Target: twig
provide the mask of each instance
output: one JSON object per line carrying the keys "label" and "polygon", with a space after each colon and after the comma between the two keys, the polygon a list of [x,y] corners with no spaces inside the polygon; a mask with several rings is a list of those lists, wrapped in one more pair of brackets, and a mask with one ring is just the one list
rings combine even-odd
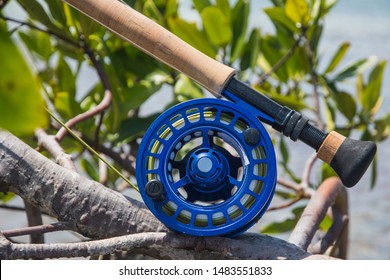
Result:
{"label": "twig", "polygon": [[[33,227],[37,226],[38,227],[42,225],[42,220],[41,211],[36,207],[29,203],[28,201],[24,200],[24,203],[26,210],[27,219],[29,227]],[[44,243],[44,237],[42,233],[38,232],[31,232],[30,235],[30,239],[31,243],[40,244],[40,243]]]}
{"label": "twig", "polygon": [[99,136],[101,127],[103,123],[104,117],[104,115],[105,111],[102,111],[98,117],[98,120],[95,131],[94,136],[95,142],[94,144],[95,150],[96,148],[99,144],[100,140],[99,142]]}
{"label": "twig", "polygon": [[277,181],[278,184],[289,189],[295,191],[293,192],[297,192],[300,191],[301,187],[300,185],[295,183],[291,181],[289,181],[283,178],[278,178]]}
{"label": "twig", "polygon": [[5,205],[0,205],[1,210],[2,209],[16,211],[24,211],[22,212],[26,211],[26,209],[22,207],[13,206]]}
{"label": "twig", "polygon": [[[347,215],[343,214],[336,210],[338,214],[334,215],[333,214],[334,218],[333,223],[331,227],[325,235],[325,236],[318,241],[313,246],[309,247],[309,252],[313,253],[314,254],[324,254],[327,250],[331,246],[335,245],[342,234],[344,230],[346,230],[347,225],[349,220]],[[342,252],[341,251],[339,257],[342,258],[346,258],[346,254]],[[332,211],[335,212],[335,210]]]}
{"label": "twig", "polygon": [[[112,90],[109,78],[105,70],[103,65],[100,60],[97,60],[95,54],[91,49],[87,43],[83,34],[80,34],[80,38],[83,43],[83,47],[85,52],[91,61],[95,68],[105,90],[106,91],[110,91],[111,95],[112,95]],[[99,137],[100,129],[103,123],[104,116],[105,110],[103,110],[100,114],[98,122],[96,127],[95,134],[95,146],[98,146],[99,142]],[[112,96],[111,97],[112,100]]]}
{"label": "twig", "polygon": [[[96,148],[97,151],[104,154],[109,157],[113,160],[125,170],[129,172],[130,174],[135,175],[135,171],[134,162],[127,157],[123,156],[119,153],[103,145],[99,144]],[[91,146],[94,144],[94,141],[87,137],[82,135],[79,132],[79,135],[85,142]]]}
{"label": "twig", "polygon": [[270,207],[266,210],[269,211],[273,211],[283,209],[289,207],[302,200],[303,197],[299,195],[300,196],[298,196],[293,199],[291,199],[291,200],[281,204],[273,207]]}
{"label": "twig", "polygon": [[33,226],[29,227],[21,228],[10,230],[4,230],[0,232],[7,238],[11,237],[27,235],[40,234],[57,231],[72,230],[73,228],[72,224],[71,223],[63,222],[58,222],[53,224],[45,225]]}
{"label": "twig", "polygon": [[314,190],[310,188],[305,188],[301,186],[303,185],[297,184],[295,183],[282,178],[278,178],[277,181],[278,184],[284,187],[294,191],[294,192],[299,193],[301,194],[302,198],[310,198],[315,192]]}
{"label": "twig", "polygon": [[0,18],[6,21],[9,21],[20,24],[22,26],[26,26],[30,28],[38,31],[43,32],[58,38],[67,43],[77,48],[81,48],[81,45],[67,37],[54,31],[46,29],[41,28],[35,25],[28,22],[26,22],[13,18],[1,15],[0,14]]}
{"label": "twig", "polygon": [[265,73],[261,76],[260,77],[256,83],[257,84],[261,85],[262,84],[274,73],[282,66],[286,63],[289,58],[293,55],[296,49],[300,44],[301,41],[304,36],[301,34],[295,42],[293,46],[288,50],[286,54],[279,59],[279,61],[277,61],[267,73]]}
{"label": "twig", "polygon": [[327,179],[323,182],[310,200],[297,224],[289,238],[289,242],[290,242],[307,251],[307,249],[314,236],[314,235],[318,228],[320,223],[325,216],[327,211],[330,206],[335,207],[343,215],[348,215],[348,210],[346,198],[347,194],[339,178],[333,177]]}
{"label": "twig", "polygon": [[301,186],[306,189],[310,189],[310,176],[315,163],[317,160],[318,158],[315,152],[307,161],[304,168],[302,175],[302,177]]}
{"label": "twig", "polygon": [[[104,98],[102,100],[98,105],[89,110],[74,117],[65,123],[67,127],[71,128],[78,123],[79,123],[96,115],[101,113],[109,107],[111,103],[112,97],[112,92],[109,90],[105,90]],[[59,143],[67,133],[67,131],[63,126],[57,133],[55,137]]]}
{"label": "twig", "polygon": [[[112,92],[111,87],[108,76],[104,69],[104,67],[100,60],[97,60],[95,54],[90,48],[85,39],[83,35],[80,35],[80,39],[82,43],[82,47],[85,53],[89,58],[93,65],[96,70],[100,80],[104,88],[104,96],[102,100],[98,105],[91,109],[72,118],[65,123],[67,127],[71,128],[78,123],[79,123],[96,115],[100,114],[100,119],[99,119],[95,134],[95,144],[99,143],[98,142],[98,137],[101,125],[104,112],[111,104],[112,98]],[[56,139],[60,142],[67,133],[67,130],[63,127],[56,133]]]}
{"label": "twig", "polygon": [[37,138],[38,144],[39,147],[43,147],[52,155],[55,160],[57,164],[61,165],[63,167],[67,168],[76,172],[76,168],[72,160],[72,156],[66,153],[56,140],[54,135],[48,135],[43,129],[39,128],[35,130],[35,137]]}

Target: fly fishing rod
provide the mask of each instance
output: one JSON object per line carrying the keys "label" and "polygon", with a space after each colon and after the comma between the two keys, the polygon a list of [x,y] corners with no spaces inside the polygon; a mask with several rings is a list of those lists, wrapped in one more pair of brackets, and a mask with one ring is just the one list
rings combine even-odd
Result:
{"label": "fly fishing rod", "polygon": [[346,187],[352,187],[358,182],[368,168],[376,153],[376,145],[372,142],[349,139],[334,131],[327,133],[314,126],[307,117],[274,101],[235,78],[236,70],[218,62],[197,50],[164,28],[120,1],[114,0],[62,0],[103,25],[138,48],[186,75],[212,93],[218,99],[204,98],[189,101],[176,105],[160,115],[146,132],[139,149],[136,165],[137,180],[141,194],[146,204],[154,214],[158,218],[170,228],[188,234],[206,236],[216,235],[233,236],[243,232],[255,223],[265,212],[274,194],[276,182],[276,160],[273,146],[268,134],[261,122],[271,125],[276,130],[294,141],[300,140],[314,149],[318,157],[332,167]]}

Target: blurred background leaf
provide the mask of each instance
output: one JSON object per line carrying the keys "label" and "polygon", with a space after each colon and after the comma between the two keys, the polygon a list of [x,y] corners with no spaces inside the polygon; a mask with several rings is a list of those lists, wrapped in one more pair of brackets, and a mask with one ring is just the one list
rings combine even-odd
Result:
{"label": "blurred background leaf", "polygon": [[0,24],[0,59],[1,63],[0,72],[0,110],[1,114],[0,121],[0,127],[6,129],[19,136],[33,133],[36,127],[47,127],[48,119],[45,109],[44,102],[39,90],[38,84],[32,74],[30,69],[14,42],[11,40],[10,35],[5,29],[3,24]]}

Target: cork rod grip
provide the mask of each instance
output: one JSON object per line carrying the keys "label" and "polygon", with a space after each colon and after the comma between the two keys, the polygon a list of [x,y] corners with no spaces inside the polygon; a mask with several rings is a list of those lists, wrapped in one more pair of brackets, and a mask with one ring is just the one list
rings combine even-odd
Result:
{"label": "cork rod grip", "polygon": [[220,97],[225,86],[231,77],[235,74],[235,70],[211,58],[197,50],[167,30],[150,19],[121,2],[116,0],[62,0],[78,10],[95,20],[148,54],[185,74],[208,90],[217,97]]}
{"label": "cork rod grip", "polygon": [[354,186],[360,179],[362,177],[372,161],[376,152],[376,144],[370,141],[362,141],[350,139],[332,130],[327,136],[320,147],[317,152],[317,157],[330,165],[339,176],[345,186],[350,187]]}

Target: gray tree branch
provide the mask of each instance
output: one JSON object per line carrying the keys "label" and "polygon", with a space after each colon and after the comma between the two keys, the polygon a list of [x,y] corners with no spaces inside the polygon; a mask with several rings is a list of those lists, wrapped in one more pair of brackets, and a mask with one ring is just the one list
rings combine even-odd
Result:
{"label": "gray tree branch", "polygon": [[44,148],[52,155],[56,162],[57,163],[61,166],[74,171],[76,172],[76,168],[72,160],[72,159],[71,155],[67,154],[57,141],[54,135],[48,135],[42,128],[38,128],[35,132],[35,136],[38,142],[38,146]]}
{"label": "gray tree branch", "polygon": [[270,236],[255,234],[245,234],[239,238],[233,239],[218,237],[197,237],[174,233],[140,233],[123,236],[94,241],[90,241],[74,243],[56,244],[15,244],[7,240],[4,236],[0,234],[0,258],[5,259],[37,258],[80,257],[87,257],[93,255],[106,255],[121,251],[131,251],[137,249],[144,249],[143,254],[148,252],[155,257],[177,259],[180,253],[180,258],[193,259],[197,259],[201,256],[208,259],[212,258],[221,259],[330,259],[329,257],[320,255],[312,255],[285,241]]}
{"label": "gray tree branch", "polygon": [[142,232],[167,231],[166,227],[156,219],[141,202],[124,196],[76,173],[60,166],[43,156],[11,134],[5,131],[0,131],[0,191],[12,191],[50,215],[64,222],[73,222],[78,232],[88,237],[102,238]]}

